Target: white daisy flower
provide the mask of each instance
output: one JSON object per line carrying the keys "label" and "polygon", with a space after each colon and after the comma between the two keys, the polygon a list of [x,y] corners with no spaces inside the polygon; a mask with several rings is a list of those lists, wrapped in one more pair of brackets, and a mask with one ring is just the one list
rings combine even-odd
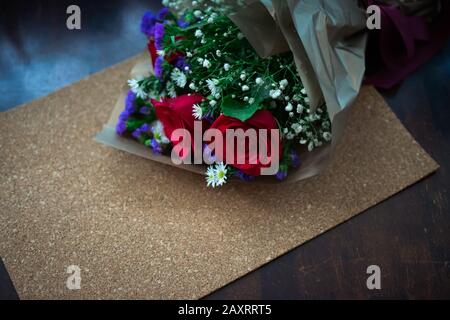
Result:
{"label": "white daisy flower", "polygon": [[135,92],[137,91],[139,87],[139,83],[137,79],[132,79],[128,80],[128,85],[133,93],[137,93]]}
{"label": "white daisy flower", "polygon": [[214,188],[217,184],[217,179],[215,170],[213,166],[209,166],[207,169],[206,174],[205,172],[207,184],[208,188],[210,186]]}
{"label": "white daisy flower", "polygon": [[145,99],[146,99],[148,95],[147,94],[142,87],[140,87],[135,91],[137,92],[134,92],[138,98]]}
{"label": "white daisy flower", "polygon": [[201,105],[195,104],[193,106],[193,111],[192,113],[195,119],[197,120],[201,120],[203,116],[203,112],[201,107],[199,106]]}
{"label": "white daisy flower", "polygon": [[162,122],[158,120],[157,120],[151,123],[151,130],[156,141],[161,144],[166,144],[170,143],[170,141],[166,136],[164,132],[164,128]]}
{"label": "white daisy flower", "polygon": [[167,82],[166,87],[167,92],[170,97],[173,98],[177,97],[177,96],[175,88],[175,84],[174,86],[173,82],[168,81],[170,82]]}
{"label": "white daisy flower", "polygon": [[226,183],[227,179],[227,165],[222,162],[221,162],[217,164],[214,170],[214,171],[216,179],[216,185],[219,186],[220,186]]}
{"label": "white daisy flower", "polygon": [[183,88],[184,88],[187,82],[187,80],[186,76],[182,71],[177,68],[174,68],[171,74],[171,78],[178,87]]}
{"label": "white daisy flower", "polygon": [[216,95],[221,93],[221,89],[222,88],[218,87],[219,81],[216,79],[207,79],[206,81],[208,88],[210,91],[212,96],[216,96]]}

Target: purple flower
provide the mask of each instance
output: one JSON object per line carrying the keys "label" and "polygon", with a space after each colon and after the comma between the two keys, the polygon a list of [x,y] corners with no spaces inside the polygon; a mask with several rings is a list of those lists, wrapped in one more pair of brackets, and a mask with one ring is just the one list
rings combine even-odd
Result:
{"label": "purple flower", "polygon": [[178,20],[177,23],[179,27],[183,29],[188,27],[189,25],[189,23],[185,21],[185,20],[181,18],[181,19]]}
{"label": "purple flower", "polygon": [[276,175],[276,178],[280,180],[284,180],[287,176],[287,171],[280,169]]}
{"label": "purple flower", "polygon": [[160,145],[157,141],[157,140],[153,138],[150,143],[150,147],[155,154],[160,154],[162,153],[162,149]]}
{"label": "purple flower", "polygon": [[164,58],[160,56],[158,56],[155,62],[155,68],[154,66],[155,75],[156,77],[161,78],[163,74],[163,66]]}
{"label": "purple flower", "polygon": [[290,153],[291,165],[291,166],[295,168],[299,167],[301,162],[298,154],[293,148]]}
{"label": "purple flower", "polygon": [[142,132],[141,132],[140,128],[138,128],[132,132],[132,136],[137,139],[141,136]]}
{"label": "purple flower", "polygon": [[154,30],[155,24],[157,21],[156,17],[154,16],[152,12],[149,11],[145,13],[141,21],[141,32],[145,34],[149,37],[152,37],[154,33]]}
{"label": "purple flower", "polygon": [[141,132],[144,133],[149,133],[151,128],[150,129],[150,125],[146,123],[144,124],[140,127]]}
{"label": "purple flower", "polygon": [[118,123],[116,125],[116,133],[119,135],[123,135],[125,133],[126,129],[126,122],[119,119]]}
{"label": "purple flower", "polygon": [[155,46],[157,50],[162,50],[164,49],[163,44],[164,36],[165,32],[164,28],[164,24],[160,23],[156,23],[154,29],[154,34]]}
{"label": "purple flower", "polygon": [[184,69],[187,65],[185,57],[181,56],[179,57],[178,57],[175,63],[175,67],[176,67],[181,70],[185,70]]}
{"label": "purple flower", "polygon": [[166,16],[169,12],[169,8],[165,7],[158,11],[158,12],[156,16],[156,19],[160,21],[164,21],[164,20]]}
{"label": "purple flower", "polygon": [[207,144],[203,144],[203,153],[205,162],[210,163],[212,163],[216,161],[216,158],[214,154]]}
{"label": "purple flower", "polygon": [[150,108],[146,106],[142,106],[144,107],[141,107],[139,111],[141,114],[148,115],[150,114]]}
{"label": "purple flower", "polygon": [[255,177],[249,175],[239,170],[237,170],[235,174],[235,176],[236,176],[242,180],[243,181],[248,182],[254,180]]}
{"label": "purple flower", "polygon": [[130,114],[134,113],[136,110],[135,104],[136,96],[131,90],[130,90],[127,95],[125,102],[125,110]]}

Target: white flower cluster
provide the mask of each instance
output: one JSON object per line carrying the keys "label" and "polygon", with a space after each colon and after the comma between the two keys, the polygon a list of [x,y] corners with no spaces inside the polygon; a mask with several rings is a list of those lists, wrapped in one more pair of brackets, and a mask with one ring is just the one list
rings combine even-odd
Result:
{"label": "white flower cluster", "polygon": [[145,91],[145,89],[141,84],[141,80],[139,79],[130,79],[129,81],[128,79],[128,84],[131,90],[137,97],[142,99],[146,99],[148,95],[147,94]]}

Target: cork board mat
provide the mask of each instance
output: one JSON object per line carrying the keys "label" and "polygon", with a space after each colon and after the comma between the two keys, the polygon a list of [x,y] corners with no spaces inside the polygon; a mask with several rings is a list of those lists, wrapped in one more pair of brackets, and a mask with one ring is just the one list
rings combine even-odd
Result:
{"label": "cork board mat", "polygon": [[[437,170],[437,165],[413,139],[373,88],[364,88],[350,118],[350,128],[331,166],[321,175],[295,184],[267,185],[233,182],[219,190],[207,189],[202,176],[134,156],[97,143],[92,139],[107,120],[118,93],[136,59],[131,59],[43,98],[0,115],[0,254],[22,299],[43,298],[87,299],[108,298],[200,298],[387,198]],[[68,265],[78,265],[81,270],[81,290],[68,290],[66,285]]]}

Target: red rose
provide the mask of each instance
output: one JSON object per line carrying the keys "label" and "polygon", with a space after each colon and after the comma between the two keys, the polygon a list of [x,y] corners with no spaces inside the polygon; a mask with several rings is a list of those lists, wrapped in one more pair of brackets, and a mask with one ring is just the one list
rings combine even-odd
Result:
{"label": "red rose", "polygon": [[[166,135],[171,141],[174,146],[180,141],[172,139],[172,133],[177,129],[183,128],[190,132],[192,139],[192,147],[194,140],[194,123],[195,119],[193,116],[193,105],[202,102],[203,98],[200,94],[193,94],[191,95],[185,95],[174,98],[162,98],[162,101],[153,100],[151,101],[155,109],[157,117],[162,123],[164,127],[164,131]],[[207,126],[204,120],[202,129],[205,130]]]}
{"label": "red rose", "polygon": [[148,50],[150,54],[151,58],[151,62],[154,69],[155,66],[156,58],[158,57],[157,52],[155,45],[155,44],[154,40],[150,40],[148,43]]}
{"label": "red rose", "polygon": [[[151,61],[153,68],[155,67],[155,63],[158,56],[157,50],[156,48],[154,39],[150,39],[148,42],[147,47],[151,57]],[[170,64],[174,63],[180,56],[183,56],[184,55],[180,52],[176,52],[172,54],[166,59]],[[182,39],[182,37],[176,37],[176,40],[178,40]]]}
{"label": "red rose", "polygon": [[[234,167],[251,176],[259,176],[261,173],[261,168],[267,168],[271,165],[273,157],[271,150],[271,129],[279,130],[277,123],[271,112],[267,110],[259,110],[251,118],[243,122],[235,118],[223,115],[219,116],[210,128],[213,129],[218,129],[222,134],[224,139],[223,144],[223,151],[219,150],[215,150],[216,157],[220,160]],[[263,143],[266,148],[266,152],[269,162],[266,164],[261,163],[257,149],[252,150],[249,147],[249,139],[246,139],[245,144],[245,154],[240,156],[245,157],[245,163],[241,164],[237,163],[238,156],[237,151],[238,142],[236,140],[233,155],[234,159],[232,165],[226,158],[226,129],[241,129],[245,132],[250,129],[255,129],[258,142],[256,143]],[[259,135],[259,129],[267,129],[267,139],[266,139]],[[279,154],[281,157],[282,151],[281,142],[278,137]]]}

